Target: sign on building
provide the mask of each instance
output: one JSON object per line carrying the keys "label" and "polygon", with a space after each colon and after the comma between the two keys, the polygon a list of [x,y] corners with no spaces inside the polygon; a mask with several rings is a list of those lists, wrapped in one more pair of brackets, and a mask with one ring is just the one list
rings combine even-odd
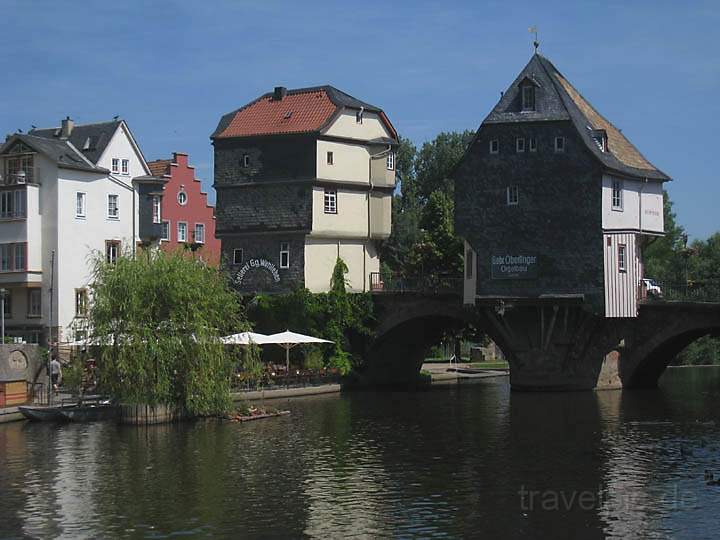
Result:
{"label": "sign on building", "polygon": [[491,275],[492,279],[535,279],[537,276],[537,256],[531,255],[514,255],[507,254],[503,255],[493,255],[491,265]]}
{"label": "sign on building", "polygon": [[271,275],[274,282],[280,282],[280,276],[276,265],[266,259],[254,259],[249,259],[237,272],[234,279],[235,284],[239,286],[241,285],[247,273],[252,269],[263,269]]}

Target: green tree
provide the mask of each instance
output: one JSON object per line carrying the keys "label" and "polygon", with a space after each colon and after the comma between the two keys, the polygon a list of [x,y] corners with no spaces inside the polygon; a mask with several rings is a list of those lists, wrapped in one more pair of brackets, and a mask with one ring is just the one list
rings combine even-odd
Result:
{"label": "green tree", "polygon": [[685,260],[683,255],[685,231],[676,221],[676,216],[672,209],[673,204],[665,190],[663,194],[664,202],[664,218],[665,236],[653,241],[644,251],[643,256],[645,267],[645,275],[666,283],[678,284],[685,279]]}
{"label": "green tree", "polygon": [[98,363],[102,387],[114,398],[124,403],[141,404],[164,404],[185,409],[191,414],[204,415],[223,413],[230,405],[230,381],[234,359],[219,340],[219,336],[251,329],[244,318],[237,294],[231,290],[224,274],[179,252],[169,254],[153,250],[135,258],[126,255],[109,265],[102,256],[96,259],[92,289],[93,297],[90,319],[93,336],[100,343],[110,343],[99,348]]}
{"label": "green tree", "polygon": [[424,143],[417,155],[415,162],[415,195],[422,204],[428,201],[432,193],[439,190],[452,196],[454,186],[450,177],[453,170],[464,154],[467,147],[474,137],[475,131],[467,130],[463,132],[442,132],[432,141]]}

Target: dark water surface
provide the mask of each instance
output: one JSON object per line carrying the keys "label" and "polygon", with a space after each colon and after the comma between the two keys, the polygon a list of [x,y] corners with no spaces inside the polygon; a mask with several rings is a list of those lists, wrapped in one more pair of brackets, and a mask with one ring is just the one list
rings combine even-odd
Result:
{"label": "dark water surface", "polygon": [[299,399],[288,403],[292,416],[244,424],[209,421],[146,428],[120,427],[110,423],[58,426],[19,423],[0,425],[0,538],[40,538],[303,537],[336,538],[348,537],[623,538],[720,538],[720,487],[706,486],[702,473],[708,468],[720,477],[720,368],[683,368],[668,371],[658,391],[535,394],[511,393],[506,379],[444,387],[417,393],[362,393]]}

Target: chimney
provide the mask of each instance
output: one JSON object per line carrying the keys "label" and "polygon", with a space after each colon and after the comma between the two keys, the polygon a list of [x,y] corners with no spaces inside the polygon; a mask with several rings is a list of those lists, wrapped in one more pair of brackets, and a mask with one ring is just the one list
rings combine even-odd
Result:
{"label": "chimney", "polygon": [[280,101],[286,96],[287,92],[287,88],[285,87],[280,86],[274,88],[273,96],[272,100],[275,101]]}
{"label": "chimney", "polygon": [[69,138],[72,132],[74,127],[74,122],[68,115],[65,120],[64,118],[61,123],[61,138],[65,139]]}

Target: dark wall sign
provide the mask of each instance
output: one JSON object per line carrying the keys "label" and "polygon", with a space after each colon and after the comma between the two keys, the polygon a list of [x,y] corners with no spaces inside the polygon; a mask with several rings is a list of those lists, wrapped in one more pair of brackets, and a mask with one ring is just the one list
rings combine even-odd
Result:
{"label": "dark wall sign", "polygon": [[249,259],[238,271],[235,276],[234,281],[237,286],[242,285],[243,280],[248,272],[252,269],[263,269],[268,272],[277,284],[280,280],[279,272],[275,264],[265,259]]}
{"label": "dark wall sign", "polygon": [[492,279],[533,279],[537,277],[537,256],[533,255],[493,255],[491,265],[491,275]]}

